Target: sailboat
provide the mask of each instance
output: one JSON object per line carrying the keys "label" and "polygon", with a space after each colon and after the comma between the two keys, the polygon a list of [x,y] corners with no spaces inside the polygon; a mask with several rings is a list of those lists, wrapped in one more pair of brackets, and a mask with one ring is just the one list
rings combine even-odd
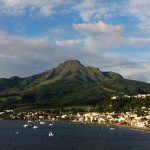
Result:
{"label": "sailboat", "polygon": [[16,131],[16,135],[20,134],[18,133],[20,132]]}
{"label": "sailboat", "polygon": [[50,137],[54,136],[54,134],[50,131],[48,135]]}

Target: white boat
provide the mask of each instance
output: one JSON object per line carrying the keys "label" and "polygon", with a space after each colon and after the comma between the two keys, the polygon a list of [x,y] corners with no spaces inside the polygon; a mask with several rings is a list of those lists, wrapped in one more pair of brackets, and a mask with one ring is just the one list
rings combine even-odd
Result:
{"label": "white boat", "polygon": [[29,124],[24,124],[23,127],[33,127],[35,125]]}
{"label": "white boat", "polygon": [[17,136],[19,133],[17,130],[16,132]]}
{"label": "white boat", "polygon": [[46,123],[42,121],[41,122],[40,120],[40,124],[43,125]]}
{"label": "white boat", "polygon": [[23,127],[27,127],[29,125],[25,124],[24,123]]}
{"label": "white boat", "polygon": [[115,128],[111,127],[110,130],[115,130]]}
{"label": "white boat", "polygon": [[54,136],[54,134],[50,131],[48,135],[50,137]]}
{"label": "white boat", "polygon": [[35,125],[34,124],[33,129],[38,129],[40,127]]}
{"label": "white boat", "polygon": [[53,124],[51,123],[49,123],[49,126],[53,126]]}
{"label": "white boat", "polygon": [[27,123],[22,126],[24,127],[33,127],[34,126],[32,121],[28,121]]}

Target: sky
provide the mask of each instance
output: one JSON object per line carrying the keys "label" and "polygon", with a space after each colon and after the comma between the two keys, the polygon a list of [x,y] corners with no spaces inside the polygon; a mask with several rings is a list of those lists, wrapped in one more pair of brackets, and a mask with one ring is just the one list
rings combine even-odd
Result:
{"label": "sky", "polygon": [[61,62],[70,59],[77,59],[86,66],[91,66],[98,67],[103,71],[113,71],[121,74],[126,78],[148,82],[150,82],[150,4],[150,0],[0,0],[0,78],[6,77],[17,76],[24,77],[40,73],[53,67]]}

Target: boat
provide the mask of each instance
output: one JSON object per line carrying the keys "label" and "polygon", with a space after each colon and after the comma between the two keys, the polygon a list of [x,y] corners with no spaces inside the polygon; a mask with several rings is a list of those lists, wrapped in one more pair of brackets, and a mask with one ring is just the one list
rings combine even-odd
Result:
{"label": "boat", "polygon": [[49,126],[53,126],[53,124],[51,123],[49,123]]}
{"label": "boat", "polygon": [[115,130],[115,128],[111,127],[110,130]]}
{"label": "boat", "polygon": [[34,124],[33,129],[38,129],[40,127],[35,125]]}
{"label": "boat", "polygon": [[17,130],[16,132],[17,136],[19,133]]}
{"label": "boat", "polygon": [[32,121],[28,121],[27,123],[22,126],[24,127],[33,127],[34,126]]}
{"label": "boat", "polygon": [[48,135],[50,137],[54,136],[54,134],[50,131]]}
{"label": "boat", "polygon": [[42,121],[41,122],[40,120],[40,124],[43,125],[46,123]]}

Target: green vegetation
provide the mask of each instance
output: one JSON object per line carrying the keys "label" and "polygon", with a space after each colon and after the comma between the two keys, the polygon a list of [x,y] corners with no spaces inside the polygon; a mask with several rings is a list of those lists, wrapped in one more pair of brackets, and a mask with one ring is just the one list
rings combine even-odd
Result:
{"label": "green vegetation", "polygon": [[[94,106],[99,103],[101,108],[106,110],[110,109],[106,103],[110,104],[110,97],[114,95],[119,95],[121,96],[125,94],[132,95],[139,93],[150,93],[150,84],[142,82],[124,79],[121,75],[113,72],[101,72],[98,68],[90,67],[86,67],[82,65],[79,61],[75,60],[70,60],[60,64],[54,68],[43,73],[29,77],[25,78],[14,77],[7,79],[0,79],[0,109],[13,108],[52,108],[78,106]],[[125,109],[126,106],[119,104],[123,101],[118,101],[119,103],[118,105],[116,101],[115,108],[118,112],[119,107]],[[128,100],[124,99],[124,103],[128,104]]]}
{"label": "green vegetation", "polygon": [[112,100],[108,99],[104,99],[106,100],[104,101],[100,104],[96,104],[93,109],[93,111],[102,112],[114,112],[112,111],[119,112],[123,112],[132,111],[137,110],[135,111],[141,112],[141,108],[143,107],[148,108],[150,108],[150,97],[144,98],[146,99],[140,98],[133,98],[135,97],[130,98],[126,98],[120,97],[120,98]]}

